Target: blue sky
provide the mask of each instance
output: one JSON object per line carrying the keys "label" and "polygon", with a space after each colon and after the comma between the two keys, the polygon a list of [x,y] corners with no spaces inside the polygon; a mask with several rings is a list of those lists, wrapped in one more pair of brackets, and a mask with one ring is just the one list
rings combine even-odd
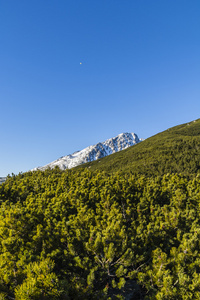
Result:
{"label": "blue sky", "polygon": [[1,127],[0,176],[7,176],[7,174],[23,172],[35,167],[44,165],[62,156],[117,135],[122,132],[136,132],[140,138],[147,138],[170,127],[200,118],[200,1],[170,0],[83,0],[46,0],[42,1],[12,0],[6,1],[0,0],[0,105]]}

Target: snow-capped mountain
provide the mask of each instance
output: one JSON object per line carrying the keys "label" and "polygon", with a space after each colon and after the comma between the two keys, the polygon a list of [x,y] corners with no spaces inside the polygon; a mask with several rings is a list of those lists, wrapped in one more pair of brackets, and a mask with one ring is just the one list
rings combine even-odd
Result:
{"label": "snow-capped mountain", "polygon": [[39,167],[32,170],[44,170],[48,168],[53,168],[56,166],[63,170],[72,168],[79,165],[99,159],[116,152],[120,151],[136,144],[142,141],[142,139],[139,139],[137,135],[134,133],[122,133],[117,136],[109,139],[104,142],[100,142],[95,145],[90,146],[80,151],[77,151],[72,154],[65,156],[62,157],[42,167]]}
{"label": "snow-capped mountain", "polygon": [[0,184],[4,182],[5,182],[6,178],[7,177],[0,177]]}

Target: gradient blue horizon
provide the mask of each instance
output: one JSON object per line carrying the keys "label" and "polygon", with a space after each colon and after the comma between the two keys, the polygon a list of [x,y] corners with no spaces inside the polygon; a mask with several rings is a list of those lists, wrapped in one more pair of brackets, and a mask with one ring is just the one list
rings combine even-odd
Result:
{"label": "gradient blue horizon", "polygon": [[200,2],[196,0],[190,2],[183,0],[152,1],[130,0],[125,1],[113,0],[41,1],[11,1],[0,1],[0,91],[1,127],[0,177],[13,173],[17,174],[48,163],[60,157],[115,136],[123,132],[134,132],[141,138],[147,138],[170,127],[199,118],[200,104]]}

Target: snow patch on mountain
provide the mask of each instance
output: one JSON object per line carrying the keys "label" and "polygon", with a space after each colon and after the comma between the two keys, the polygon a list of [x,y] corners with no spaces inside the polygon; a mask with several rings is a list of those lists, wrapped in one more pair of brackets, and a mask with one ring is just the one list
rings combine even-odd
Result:
{"label": "snow patch on mountain", "polygon": [[138,143],[142,141],[144,139],[139,139],[137,135],[134,133],[122,133],[117,136],[109,139],[104,142],[100,142],[94,145],[88,147],[80,151],[77,151],[72,154],[65,156],[62,157],[42,167],[38,167],[32,170],[32,171],[37,170],[44,170],[48,168],[53,168],[57,166],[61,169],[63,170],[72,168],[82,164],[96,160],[104,157],[114,153],[125,149]]}
{"label": "snow patch on mountain", "polygon": [[0,177],[0,184],[1,184],[6,181],[6,177]]}

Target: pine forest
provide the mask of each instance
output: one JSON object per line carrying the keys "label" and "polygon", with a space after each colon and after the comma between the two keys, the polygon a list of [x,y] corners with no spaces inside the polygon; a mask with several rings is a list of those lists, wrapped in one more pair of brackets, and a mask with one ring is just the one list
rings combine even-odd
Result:
{"label": "pine forest", "polygon": [[127,149],[94,162],[83,165],[70,170],[62,171],[59,168],[9,175],[4,183],[0,184],[0,299],[32,300],[41,299],[60,299],[77,300],[98,299],[179,300],[200,299],[200,134],[200,119],[196,121],[171,128]]}

